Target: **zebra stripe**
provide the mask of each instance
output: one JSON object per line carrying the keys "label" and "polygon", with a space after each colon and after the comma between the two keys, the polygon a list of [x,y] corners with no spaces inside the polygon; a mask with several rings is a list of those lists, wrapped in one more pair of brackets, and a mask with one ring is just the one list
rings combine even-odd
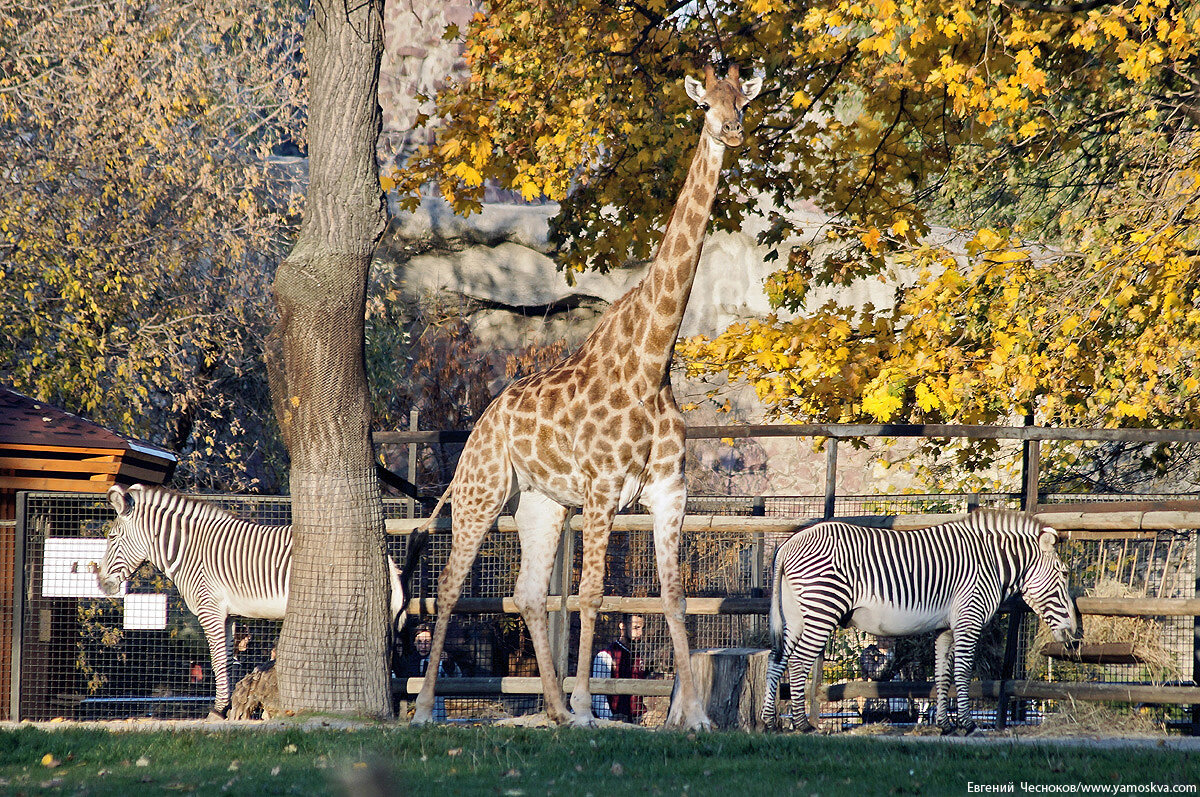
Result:
{"label": "zebra stripe", "polygon": [[967,689],[980,632],[1005,599],[1019,592],[1062,642],[1076,639],[1080,629],[1076,607],[1067,590],[1066,569],[1053,550],[1058,533],[1023,514],[983,510],[969,515],[967,519],[916,531],[869,528],[836,521],[819,523],[794,535],[776,550],[770,621],[773,643],[763,717],[768,726],[776,721],[776,692],[786,666],[792,691],[793,723],[804,730],[812,729],[802,709],[808,672],[836,626],[854,626],[874,635],[895,636],[941,631],[936,647],[937,722],[947,733],[955,728],[949,717],[950,654],[953,650],[959,725],[967,732],[973,731]]}
{"label": "zebra stripe", "polygon": [[[108,499],[118,514],[108,533],[106,552],[96,575],[105,594],[117,594],[122,583],[147,560],[172,579],[189,610],[196,615],[208,641],[216,691],[213,713],[224,717],[231,699],[227,668],[229,636],[228,622],[231,615],[267,619],[282,619],[286,611],[292,552],[291,525],[264,525],[242,520],[212,504],[157,487],[136,484],[128,488],[117,485],[109,489]],[[404,624],[405,603],[399,570],[393,560],[387,557],[391,584],[391,613],[395,629]]]}

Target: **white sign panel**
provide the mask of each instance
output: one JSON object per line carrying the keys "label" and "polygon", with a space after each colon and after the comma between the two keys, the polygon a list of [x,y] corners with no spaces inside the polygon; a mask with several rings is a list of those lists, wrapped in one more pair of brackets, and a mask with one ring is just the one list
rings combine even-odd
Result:
{"label": "white sign panel", "polygon": [[[106,598],[100,589],[96,574],[98,567],[104,556],[107,541],[103,538],[52,538],[45,539],[44,551],[42,596],[50,597]],[[124,594],[126,585],[122,584],[120,595]]]}
{"label": "white sign panel", "polygon": [[124,601],[124,630],[165,630],[167,622],[167,596],[163,594],[151,594],[135,593],[126,595]]}

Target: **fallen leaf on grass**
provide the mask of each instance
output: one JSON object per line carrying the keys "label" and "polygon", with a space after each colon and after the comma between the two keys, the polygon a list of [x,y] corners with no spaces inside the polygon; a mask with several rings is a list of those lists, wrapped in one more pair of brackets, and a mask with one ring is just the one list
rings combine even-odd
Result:
{"label": "fallen leaf on grass", "polygon": [[227,771],[238,771],[240,768],[240,761],[235,759],[228,765]]}
{"label": "fallen leaf on grass", "polygon": [[447,755],[451,757],[456,757],[462,754],[464,748],[452,748],[447,751]]}
{"label": "fallen leaf on grass", "polygon": [[54,768],[60,765],[61,761],[55,757],[51,753],[47,753],[42,757],[41,762],[42,766],[49,768]]}
{"label": "fallen leaf on grass", "polygon": [[139,757],[135,763],[135,766],[140,767],[147,767],[150,765],[150,761],[147,757],[143,756]]}

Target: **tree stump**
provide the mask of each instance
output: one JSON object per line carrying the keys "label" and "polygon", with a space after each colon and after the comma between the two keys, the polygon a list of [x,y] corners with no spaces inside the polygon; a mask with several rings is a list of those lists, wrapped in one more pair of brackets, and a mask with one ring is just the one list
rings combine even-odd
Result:
{"label": "tree stump", "polygon": [[690,660],[700,701],[716,727],[726,729],[763,730],[761,715],[766,687],[766,675],[769,650],[753,648],[716,648],[692,651]]}
{"label": "tree stump", "polygon": [[264,671],[255,670],[240,681],[233,691],[229,718],[234,720],[257,719],[268,719],[281,713],[279,709],[280,700],[276,671],[274,667]]}

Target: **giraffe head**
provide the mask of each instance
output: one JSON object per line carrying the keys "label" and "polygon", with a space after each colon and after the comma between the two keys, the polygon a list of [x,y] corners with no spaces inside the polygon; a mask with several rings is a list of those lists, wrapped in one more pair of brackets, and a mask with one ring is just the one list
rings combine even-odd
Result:
{"label": "giraffe head", "polygon": [[736,147],[741,145],[744,139],[742,116],[744,107],[759,94],[762,79],[757,77],[742,82],[739,78],[737,66],[731,66],[725,79],[717,79],[712,64],[706,66],[704,84],[690,76],[685,77],[685,92],[705,110],[705,132],[719,145]]}

